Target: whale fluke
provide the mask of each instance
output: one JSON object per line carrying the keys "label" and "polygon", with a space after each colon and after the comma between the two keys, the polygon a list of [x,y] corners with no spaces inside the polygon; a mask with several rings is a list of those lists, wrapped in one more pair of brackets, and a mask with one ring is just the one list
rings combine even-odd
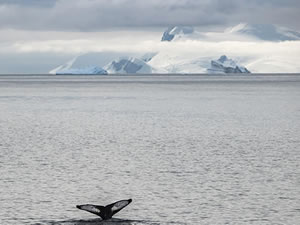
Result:
{"label": "whale fluke", "polygon": [[104,221],[105,220],[112,218],[112,216],[121,210],[125,207],[132,202],[132,199],[127,199],[129,200],[121,200],[114,203],[110,204],[106,206],[96,205],[89,204],[81,205],[79,205],[75,206],[79,209],[84,210],[97,215],[101,217]]}

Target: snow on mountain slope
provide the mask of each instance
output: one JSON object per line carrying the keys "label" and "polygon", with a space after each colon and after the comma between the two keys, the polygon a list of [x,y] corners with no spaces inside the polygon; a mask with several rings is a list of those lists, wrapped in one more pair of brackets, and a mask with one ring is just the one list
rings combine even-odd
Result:
{"label": "snow on mountain slope", "polygon": [[261,40],[270,41],[283,41],[300,40],[300,33],[296,31],[290,30],[290,29],[277,26],[270,24],[250,24],[242,23],[234,27],[229,30],[228,29],[229,33],[236,34],[245,35],[253,37]]}
{"label": "snow on mountain slope", "polygon": [[238,64],[233,60],[228,58],[224,55],[217,60],[212,60],[212,57],[203,56],[192,54],[189,55],[183,54],[180,56],[174,56],[162,53],[161,54],[148,63],[154,67],[159,68],[161,73],[189,74],[202,73],[217,73],[221,74],[232,73],[251,73],[248,69]]}
{"label": "snow on mountain slope", "polygon": [[199,54],[195,53],[196,54],[191,53],[191,54],[183,52],[178,52],[174,54],[174,53],[167,50],[168,51],[162,51],[153,58],[149,63],[153,68],[156,68],[157,73],[174,73],[178,74],[195,73],[206,73],[206,69],[208,68],[209,64],[209,58],[205,56],[199,56]]}
{"label": "snow on mountain slope", "polygon": [[106,70],[105,70],[100,67],[95,66],[91,66],[91,67],[80,68],[76,68],[64,69],[56,71],[55,75],[106,75],[108,74]]}
{"label": "snow on mountain slope", "polygon": [[211,67],[206,70],[210,73],[250,73],[250,71],[246,68],[237,64],[236,62],[231,59],[227,58],[227,56],[223,55],[217,60],[212,60],[211,63]]}
{"label": "snow on mountain slope", "polygon": [[154,70],[153,68],[144,61],[143,60],[132,57],[124,57],[113,61],[106,66],[105,68],[108,72],[110,74],[151,74]]}

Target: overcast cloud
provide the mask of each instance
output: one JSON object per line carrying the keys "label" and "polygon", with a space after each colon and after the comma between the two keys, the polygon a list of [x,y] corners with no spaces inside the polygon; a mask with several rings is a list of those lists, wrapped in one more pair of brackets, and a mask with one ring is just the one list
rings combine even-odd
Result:
{"label": "overcast cloud", "polygon": [[258,23],[272,23],[286,26],[300,30],[300,1],[298,0],[189,0],[126,0],[0,0],[0,28],[7,28],[28,30],[81,31],[100,31],[113,28],[136,28],[141,29],[141,27],[166,27],[172,25],[192,25],[196,26],[225,25],[243,22]]}

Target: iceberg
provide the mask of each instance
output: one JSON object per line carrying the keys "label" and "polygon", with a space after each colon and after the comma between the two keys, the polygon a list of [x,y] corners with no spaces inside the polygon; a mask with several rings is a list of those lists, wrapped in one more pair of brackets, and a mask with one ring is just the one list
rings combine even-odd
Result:
{"label": "iceberg", "polygon": [[251,72],[245,67],[241,66],[237,64],[234,60],[227,58],[227,56],[223,55],[217,60],[212,60],[211,63],[211,67],[207,69],[207,72],[210,73],[232,73],[244,73],[248,74]]}

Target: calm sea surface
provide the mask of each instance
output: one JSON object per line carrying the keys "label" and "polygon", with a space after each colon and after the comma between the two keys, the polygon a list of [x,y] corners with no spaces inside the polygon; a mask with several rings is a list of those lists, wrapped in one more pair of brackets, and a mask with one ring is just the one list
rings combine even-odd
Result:
{"label": "calm sea surface", "polygon": [[[258,225],[271,224],[300,225],[300,76],[295,75],[283,76],[250,76],[40,76],[0,76],[0,225],[21,224],[177,224],[254,224]],[[114,221],[103,223],[92,214],[76,209],[74,205],[87,203],[103,205],[132,197],[133,202],[117,214]]]}

